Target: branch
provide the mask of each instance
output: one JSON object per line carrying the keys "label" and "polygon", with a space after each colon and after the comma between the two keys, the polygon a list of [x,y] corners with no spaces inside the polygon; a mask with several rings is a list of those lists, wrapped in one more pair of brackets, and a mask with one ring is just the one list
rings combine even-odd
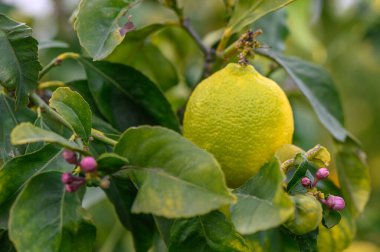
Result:
{"label": "branch", "polygon": [[205,56],[204,73],[203,75],[206,76],[209,74],[210,70],[210,65],[214,62],[216,58],[216,54],[214,49],[206,46],[201,39],[198,34],[191,25],[189,19],[187,18],[183,19],[180,17],[181,22],[181,26],[190,36],[195,42],[198,46],[204,55]]}
{"label": "branch", "polygon": [[205,56],[207,58],[212,52],[211,48],[209,48],[203,44],[202,40],[192,26],[191,26],[189,18],[186,18],[182,20],[181,25],[184,29],[193,39],[201,50]]}

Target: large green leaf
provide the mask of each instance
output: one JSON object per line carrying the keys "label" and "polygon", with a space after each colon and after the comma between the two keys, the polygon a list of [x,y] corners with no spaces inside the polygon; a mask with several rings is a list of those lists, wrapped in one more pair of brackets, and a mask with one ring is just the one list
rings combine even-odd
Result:
{"label": "large green leaf", "polygon": [[358,144],[349,136],[344,143],[336,142],[336,158],[339,180],[345,201],[354,216],[357,216],[362,213],[369,198],[371,189],[369,172],[365,158],[365,154]]}
{"label": "large green leaf", "polygon": [[11,143],[16,145],[23,144],[38,142],[44,142],[57,144],[63,147],[81,152],[84,151],[74,142],[70,141],[55,133],[51,131],[45,130],[37,127],[30,123],[21,123],[12,130],[11,137]]}
{"label": "large green leaf", "polygon": [[252,251],[242,236],[238,233],[236,231],[233,225],[221,212],[215,211],[203,216],[198,216],[190,219],[176,220],[171,227],[171,234],[169,252],[173,252],[182,251],[180,252],[205,251],[232,252],[247,252]]}
{"label": "large green leaf", "polygon": [[41,69],[41,67],[38,61],[37,49],[37,41],[31,36],[32,32],[31,28],[22,23],[19,23],[8,18],[8,17],[0,13],[0,67],[0,84],[10,90],[16,89],[16,107],[18,108],[24,106],[28,103],[28,94],[37,87],[38,74]]}
{"label": "large green leaf", "polygon": [[74,27],[77,32],[80,43],[86,50],[93,59],[99,60],[104,58],[110,54],[118,44],[122,43],[123,37],[120,31],[123,24],[121,24],[122,19],[125,14],[130,3],[134,2],[134,0],[115,0],[111,1],[107,0],[81,0],[74,25]]}
{"label": "large green leaf", "polygon": [[233,203],[236,199],[227,189],[224,176],[219,165],[212,155],[201,149],[175,132],[165,128],[157,127],[142,126],[142,127],[128,129],[121,137],[118,144],[115,147],[115,153],[128,158],[130,165],[135,166],[119,172],[118,176],[126,178],[131,177],[133,182],[138,185],[138,193],[132,207],[132,212],[137,213],[151,213],[155,215],[171,218],[190,217],[203,214],[227,204]]}
{"label": "large green leaf", "polygon": [[124,166],[128,165],[128,160],[125,158],[118,155],[114,153],[110,152],[111,153],[103,153],[98,157],[97,162],[97,170],[106,174],[112,174],[118,171]]}
{"label": "large green leaf", "polygon": [[282,7],[294,1],[295,0],[278,0],[274,1],[262,0],[238,0],[235,7],[230,20],[229,21],[227,28],[231,34],[241,31],[244,27],[251,24],[261,17]]}
{"label": "large green leaf", "polygon": [[252,178],[233,192],[238,198],[238,202],[231,206],[231,212],[232,220],[239,232],[243,234],[249,234],[279,226],[287,220],[293,213],[294,209],[292,201],[285,192],[283,188],[284,175],[280,169],[280,165],[277,159],[274,158],[262,167],[257,175]]}
{"label": "large green leaf", "polygon": [[107,62],[92,62],[90,59],[80,58],[79,61],[84,67],[87,73],[88,79],[91,84],[89,88],[103,116],[114,126],[123,131],[128,127],[143,124],[158,124],[179,131],[179,125],[178,120],[169,103],[156,85],[145,76],[136,70],[130,67],[125,65]]}
{"label": "large green leaf", "polygon": [[96,103],[92,97],[89,87],[88,81],[86,80],[76,80],[69,82],[65,83],[65,86],[69,87],[73,90],[79,93],[89,105],[91,109],[92,114],[97,116],[101,118],[101,114],[98,109]]}
{"label": "large green leaf", "polygon": [[[36,151],[40,149],[47,144],[43,142],[34,142],[36,143],[31,143],[27,145],[25,152],[25,154],[31,153]],[[47,130],[51,130],[46,124],[44,121],[44,119],[41,114],[40,116],[38,116],[34,123],[34,126]]]}
{"label": "large green leaf", "polygon": [[61,181],[62,172],[50,171],[34,176],[26,185],[20,193],[11,210],[9,225],[9,235],[17,250],[22,251],[38,252],[43,251],[91,251],[95,240],[96,230],[89,219],[89,216],[81,206],[81,192],[67,193]]}
{"label": "large green leaf", "polygon": [[79,93],[71,90],[67,87],[61,87],[54,91],[50,100],[49,105],[57,111],[72,127],[77,135],[79,136],[87,143],[90,136],[91,136],[92,116],[91,110],[89,105],[83,98]]}
{"label": "large green leaf", "polygon": [[33,176],[44,171],[58,170],[61,171],[68,171],[74,167],[65,162],[61,154],[61,149],[51,145],[47,145],[38,151],[14,158],[5,163],[0,170],[0,227],[4,225],[4,221],[6,221],[9,209],[15,198],[26,182]]}
{"label": "large green leaf", "polygon": [[152,216],[143,214],[132,214],[131,209],[133,202],[137,194],[137,190],[133,184],[129,179],[122,179],[114,176],[111,180],[110,187],[107,189],[105,191],[108,197],[113,204],[118,215],[120,221],[124,227],[131,231],[134,241],[134,245],[136,252],[147,252],[152,245],[154,232],[154,222]]}
{"label": "large green leaf", "polygon": [[163,55],[160,49],[151,42],[151,35],[164,28],[170,26],[167,24],[179,23],[178,17],[173,11],[162,4],[158,1],[142,0],[138,4],[134,6],[129,10],[128,14],[132,16],[132,21],[135,29],[126,34],[122,43],[107,58],[109,61],[128,65],[133,67],[140,71],[147,76],[154,82],[159,85],[161,89],[166,90],[178,83],[178,78],[175,66]]}
{"label": "large green leaf", "polygon": [[172,87],[178,83],[178,78],[177,74],[176,69],[172,63],[167,59],[157,47],[150,42],[146,41],[138,40],[126,42],[117,47],[113,54],[109,55],[111,56],[106,59],[112,62],[125,64],[133,67],[140,71],[154,81],[161,89],[165,91]]}
{"label": "large green leaf", "polygon": [[344,141],[347,135],[347,130],[343,127],[344,117],[338,93],[330,76],[323,68],[313,64],[294,57],[286,57],[279,53],[273,51],[259,50],[259,53],[271,58],[281,65],[287,72],[301,91],[304,94],[311,104],[321,122],[337,140]]}
{"label": "large green leaf", "polygon": [[18,124],[22,122],[33,122],[37,116],[32,111],[27,108],[20,108],[17,110],[15,110],[15,101],[11,98],[0,92],[0,113],[1,117],[0,122],[0,159],[6,161],[10,158],[18,155],[23,153],[23,146],[12,146],[10,142],[10,134],[13,128]]}

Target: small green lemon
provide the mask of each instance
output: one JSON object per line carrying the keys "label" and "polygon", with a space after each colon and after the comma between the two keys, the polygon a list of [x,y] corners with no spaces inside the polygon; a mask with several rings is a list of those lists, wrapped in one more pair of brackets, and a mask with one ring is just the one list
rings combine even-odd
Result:
{"label": "small green lemon", "polygon": [[295,210],[294,214],[284,225],[288,230],[295,234],[300,235],[305,234],[314,230],[318,227],[322,220],[322,212],[323,210],[321,204],[315,198],[311,196],[298,194],[299,195],[291,196],[291,198],[295,205]]}
{"label": "small green lemon", "polygon": [[286,144],[277,149],[275,155],[281,163],[293,158],[299,153],[304,152],[301,148],[295,145],[291,144]]}
{"label": "small green lemon", "polygon": [[282,89],[273,81],[261,75],[251,66],[242,66],[232,63],[215,73],[200,83],[192,94],[188,102],[184,116],[183,129],[184,136],[202,148],[212,153],[221,165],[226,177],[227,184],[231,187],[238,187],[257,173],[261,166],[269,160],[280,146],[291,143],[294,127],[292,111],[288,100]]}

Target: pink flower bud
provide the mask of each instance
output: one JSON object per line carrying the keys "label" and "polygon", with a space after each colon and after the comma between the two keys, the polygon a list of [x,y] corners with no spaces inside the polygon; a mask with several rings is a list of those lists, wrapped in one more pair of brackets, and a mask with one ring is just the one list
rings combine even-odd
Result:
{"label": "pink flower bud", "polygon": [[70,184],[66,184],[65,187],[65,191],[68,192],[74,192],[75,190],[74,186]]}
{"label": "pink flower bud", "polygon": [[345,207],[345,202],[343,198],[338,196],[331,195],[327,198],[326,203],[326,205],[330,208],[337,211],[343,210]]}
{"label": "pink flower bud", "polygon": [[67,162],[71,164],[77,164],[77,158],[76,153],[70,150],[65,149],[63,153],[63,157],[66,161]]}
{"label": "pink flower bud", "polygon": [[81,177],[77,177],[73,176],[74,181],[70,182],[72,183],[66,184],[65,185],[65,190],[68,192],[74,192],[78,190],[81,186],[85,184],[85,178]]}
{"label": "pink flower bud", "polygon": [[71,183],[75,180],[74,176],[70,173],[63,173],[61,177],[62,183],[66,184],[70,184]]}
{"label": "pink flower bud", "polygon": [[316,177],[319,181],[320,180],[327,178],[329,175],[329,170],[326,168],[320,168],[316,173]]}
{"label": "pink flower bud", "polygon": [[306,177],[304,177],[303,179],[302,177],[301,184],[305,187],[309,187],[311,183],[310,179]]}
{"label": "pink flower bud", "polygon": [[81,166],[82,171],[87,172],[93,172],[95,171],[97,167],[97,163],[95,159],[93,157],[89,156],[83,158],[80,163],[80,168]]}

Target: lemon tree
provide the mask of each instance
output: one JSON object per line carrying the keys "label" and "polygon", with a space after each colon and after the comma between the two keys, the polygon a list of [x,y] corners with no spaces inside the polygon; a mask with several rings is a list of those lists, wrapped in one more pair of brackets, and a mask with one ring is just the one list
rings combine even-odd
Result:
{"label": "lemon tree", "polygon": [[[0,251],[59,251],[220,251],[341,251],[347,247],[355,235],[355,221],[364,210],[370,191],[368,172],[360,145],[344,127],[344,118],[338,93],[329,74],[318,65],[284,54],[287,33],[286,8],[294,0],[241,0],[237,1],[169,0],[162,1],[140,0],[81,0],[69,16],[74,30],[59,31],[64,41],[42,42],[38,34],[51,31],[34,24],[37,32],[33,33],[31,25],[19,22],[12,7],[0,7]],[[311,105],[317,118],[333,140],[335,148],[324,148],[326,139],[304,145],[299,139],[310,124],[297,118],[297,107],[292,96],[294,92]]]}

